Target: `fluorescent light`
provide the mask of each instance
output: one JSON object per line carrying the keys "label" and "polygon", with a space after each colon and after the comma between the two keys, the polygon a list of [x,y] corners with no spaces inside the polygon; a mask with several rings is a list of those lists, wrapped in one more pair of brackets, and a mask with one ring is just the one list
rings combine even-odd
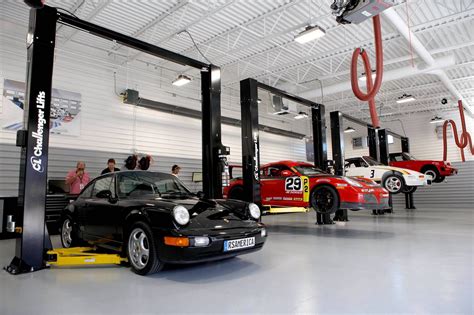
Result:
{"label": "fluorescent light", "polygon": [[415,97],[411,95],[404,94],[400,97],[399,97],[397,101],[395,102],[399,104],[415,101],[416,99]]}
{"label": "fluorescent light", "polygon": [[351,127],[349,127],[345,129],[344,132],[345,133],[351,133],[357,131],[353,128]]}
{"label": "fluorescent light", "polygon": [[177,79],[172,82],[173,85],[178,86],[182,86],[189,83],[191,80],[192,79],[184,75],[179,75]]}
{"label": "fluorescent light", "polygon": [[445,121],[443,118],[436,116],[432,118],[430,122],[430,123],[434,124],[437,123],[441,123]]}
{"label": "fluorescent light", "polygon": [[[360,81],[365,81],[367,80],[366,75],[367,74],[363,73],[362,74],[359,78]],[[372,71],[372,79],[374,82],[376,78],[376,74],[375,71]]]}
{"label": "fluorescent light", "polygon": [[294,119],[298,120],[301,119],[309,117],[307,116],[309,115],[305,112],[302,112],[302,111],[298,113],[299,114],[295,116]]}
{"label": "fluorescent light", "polygon": [[303,44],[322,37],[326,34],[325,30],[318,26],[310,26],[310,25],[306,27],[306,29],[295,36],[294,40],[298,42],[299,43]]}

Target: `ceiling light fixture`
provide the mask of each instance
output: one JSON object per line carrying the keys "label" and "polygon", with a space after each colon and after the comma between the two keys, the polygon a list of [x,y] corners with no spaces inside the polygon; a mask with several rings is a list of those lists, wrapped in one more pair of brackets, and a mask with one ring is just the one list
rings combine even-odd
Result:
{"label": "ceiling light fixture", "polygon": [[305,112],[301,111],[293,118],[297,120],[307,118],[308,116],[309,115]]}
{"label": "ceiling light fixture", "polygon": [[404,94],[396,100],[396,103],[400,104],[414,101],[417,99],[415,97],[411,95]]}
{"label": "ceiling light fixture", "polygon": [[[366,73],[362,73],[362,74],[359,78],[360,81],[365,81],[367,80],[366,75]],[[376,74],[375,70],[372,70],[372,79],[374,82],[376,78]]]}
{"label": "ceiling light fixture", "polygon": [[326,31],[322,28],[316,25],[314,26],[308,25],[305,29],[305,30],[301,32],[297,35],[295,36],[294,40],[299,43],[304,44],[313,40],[323,37],[326,33]]}
{"label": "ceiling light fixture", "polygon": [[182,86],[191,82],[191,78],[187,76],[183,75],[179,75],[177,79],[172,82],[173,85],[178,86]]}
{"label": "ceiling light fixture", "polygon": [[357,131],[353,128],[351,127],[349,127],[345,129],[344,132],[345,133],[351,133]]}
{"label": "ceiling light fixture", "polygon": [[438,116],[436,116],[432,118],[430,122],[432,124],[440,123],[444,122],[444,119]]}

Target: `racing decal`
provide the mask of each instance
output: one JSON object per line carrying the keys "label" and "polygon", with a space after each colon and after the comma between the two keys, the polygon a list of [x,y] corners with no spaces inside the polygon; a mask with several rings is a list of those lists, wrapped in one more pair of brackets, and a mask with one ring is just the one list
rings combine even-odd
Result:
{"label": "racing decal", "polygon": [[375,176],[375,170],[371,170],[370,177],[370,178],[374,178]]}
{"label": "racing decal", "polygon": [[285,180],[285,191],[289,192],[290,191],[302,191],[302,179],[299,177],[287,177]]}
{"label": "racing decal", "polygon": [[309,178],[306,176],[300,176],[301,180],[303,183],[303,202],[309,202]]}

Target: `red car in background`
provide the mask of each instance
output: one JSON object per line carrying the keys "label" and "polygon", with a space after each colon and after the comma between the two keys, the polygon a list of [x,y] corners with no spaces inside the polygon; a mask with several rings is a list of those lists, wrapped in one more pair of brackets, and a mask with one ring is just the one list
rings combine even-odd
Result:
{"label": "red car in background", "polygon": [[439,183],[444,181],[445,177],[457,174],[458,170],[450,165],[452,164],[444,161],[426,160],[418,160],[414,157],[408,153],[402,152],[398,153],[393,153],[389,154],[390,160],[389,165],[391,166],[409,169],[423,173],[432,177],[433,182]]}
{"label": "red car in background", "polygon": [[[300,207],[311,207],[319,213],[327,214],[332,213],[340,209],[357,210],[376,210],[389,209],[389,193],[383,188],[371,180],[336,176],[327,173],[306,162],[280,161],[263,165],[260,169],[261,201],[263,206]],[[230,179],[230,185],[224,188],[224,198],[243,199],[243,181],[240,177]]]}

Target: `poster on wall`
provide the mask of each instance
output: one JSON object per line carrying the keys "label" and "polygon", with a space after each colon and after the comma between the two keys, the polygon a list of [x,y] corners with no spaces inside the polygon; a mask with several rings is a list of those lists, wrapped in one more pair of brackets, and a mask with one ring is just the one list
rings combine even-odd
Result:
{"label": "poster on wall", "polygon": [[[50,123],[50,133],[63,135],[80,136],[81,104],[81,94],[74,92],[57,89],[52,88],[52,93]],[[16,131],[23,128],[23,123],[25,96],[25,90],[26,86],[24,82],[4,79],[2,102],[0,105],[0,129],[8,131]]]}

